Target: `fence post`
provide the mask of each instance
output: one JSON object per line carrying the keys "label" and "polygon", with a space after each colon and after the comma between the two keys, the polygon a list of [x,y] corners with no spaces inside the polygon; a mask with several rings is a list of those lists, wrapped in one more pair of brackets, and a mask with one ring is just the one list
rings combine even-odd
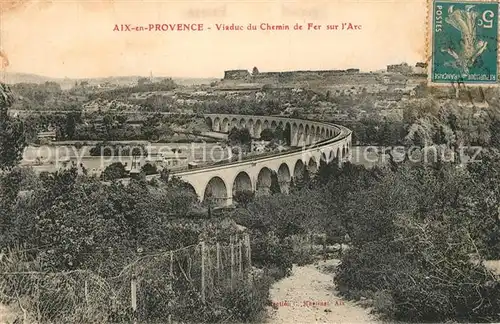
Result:
{"label": "fence post", "polygon": [[216,264],[217,278],[219,282],[220,280],[220,244],[218,241],[216,244]]}
{"label": "fence post", "polygon": [[242,246],[242,240],[239,236],[238,241],[238,252],[239,272],[239,279],[242,279],[243,275],[243,263]]}
{"label": "fence post", "polygon": [[251,258],[251,248],[250,235],[247,233],[245,236],[246,251],[247,265],[248,269],[251,269],[252,265]]}
{"label": "fence post", "polygon": [[[173,289],[173,266],[174,260],[173,251],[170,251],[170,260],[169,277],[170,281],[169,286],[171,293]],[[168,305],[169,306],[168,323],[171,324],[172,322],[172,310],[171,308],[172,304],[171,300],[169,300]]]}
{"label": "fence post", "polygon": [[37,315],[36,313],[38,323],[41,323],[42,319],[40,307],[40,282],[39,284],[40,279],[41,278],[37,277],[36,282],[36,296],[37,294],[36,301],[36,309]]}
{"label": "fence post", "polygon": [[251,252],[250,237],[248,233],[246,233],[244,239],[245,237],[245,241],[244,242],[246,247],[245,251],[247,270],[246,272],[249,283],[252,283],[253,279],[251,273],[252,273]]}
{"label": "fence post", "polygon": [[173,264],[174,262],[173,251],[170,251],[170,267],[169,272],[171,280],[171,284],[172,283],[173,275]]}
{"label": "fence post", "polygon": [[309,238],[309,246],[311,256],[314,251],[313,247],[314,243],[313,233],[309,233],[308,240]]}
{"label": "fence post", "polygon": [[323,238],[323,259],[326,260],[327,258],[326,243],[326,235],[325,235],[321,238]]}
{"label": "fence post", "polygon": [[200,248],[201,250],[201,295],[202,303],[205,303],[206,299],[205,290],[205,242],[202,241],[201,244]]}
{"label": "fence post", "polygon": [[84,283],[84,291],[85,301],[88,309],[89,304],[89,300],[88,287],[88,280],[85,280]]}
{"label": "fence post", "polygon": [[230,239],[230,251],[231,257],[230,276],[230,285],[231,291],[233,291],[234,273],[234,264],[235,262],[234,253],[233,236],[231,236]]}
{"label": "fence post", "polygon": [[131,307],[133,311],[133,323],[137,323],[137,281],[135,273],[132,275],[131,284]]}

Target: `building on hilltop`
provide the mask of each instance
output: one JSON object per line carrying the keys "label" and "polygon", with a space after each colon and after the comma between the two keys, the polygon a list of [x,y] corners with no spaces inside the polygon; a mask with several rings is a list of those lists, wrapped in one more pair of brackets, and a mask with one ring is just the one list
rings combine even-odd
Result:
{"label": "building on hilltop", "polygon": [[224,79],[229,80],[237,80],[246,79],[250,77],[251,76],[248,70],[242,69],[238,70],[229,70],[225,71],[224,75]]}
{"label": "building on hilltop", "polygon": [[315,79],[319,77],[323,78],[334,77],[346,74],[356,74],[360,72],[360,69],[356,68],[350,68],[346,70],[304,70],[286,71],[278,72],[274,71],[268,72],[261,72],[255,67],[254,67],[251,74],[248,70],[240,69],[242,70],[226,70],[224,76],[224,80],[240,80],[238,81],[246,80],[261,81],[266,78],[277,79],[282,81],[304,79]]}
{"label": "building on hilltop", "polygon": [[400,63],[402,64],[387,65],[387,72],[395,73],[408,74],[412,73],[412,67],[407,64],[408,63]]}
{"label": "building on hilltop", "polygon": [[55,141],[57,136],[56,135],[56,131],[54,130],[49,130],[44,132],[40,132],[37,134],[37,138],[40,144],[46,144]]}

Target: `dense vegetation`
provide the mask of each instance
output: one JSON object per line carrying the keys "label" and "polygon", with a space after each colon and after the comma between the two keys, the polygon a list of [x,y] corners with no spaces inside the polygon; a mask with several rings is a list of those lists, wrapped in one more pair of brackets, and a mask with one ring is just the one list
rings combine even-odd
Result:
{"label": "dense vegetation", "polygon": [[[405,161],[371,169],[337,161],[328,164],[322,163],[315,175],[306,172],[301,179],[293,179],[289,194],[282,194],[274,173],[269,195],[258,196],[248,192],[236,196],[237,207],[233,210],[214,213],[199,206],[192,191],[181,181],[163,176],[160,180],[149,183],[140,178],[125,186],[117,183],[105,184],[79,173],[76,168],[38,176],[16,166],[25,140],[17,132],[17,121],[5,118],[0,131],[20,143],[9,149],[2,141],[0,152],[11,152],[2,156],[2,169],[9,169],[0,176],[0,246],[28,252],[23,260],[13,265],[0,262],[2,269],[12,271],[53,271],[90,270],[104,277],[111,277],[145,253],[173,249],[197,243],[201,237],[220,237],[234,232],[236,223],[247,227],[252,235],[252,262],[276,280],[290,274],[292,263],[312,262],[310,257],[294,254],[288,240],[293,234],[327,233],[329,243],[346,243],[350,248],[341,257],[341,264],[335,271],[335,283],[345,298],[368,298],[376,311],[392,320],[417,321],[461,321],[474,322],[499,321],[500,282],[483,264],[484,259],[500,259],[500,191],[498,185],[500,181],[499,97],[488,93],[489,109],[463,109],[457,100],[438,101],[440,93],[431,98],[409,103],[402,124],[379,127],[367,121],[362,123],[367,129],[357,135],[369,144],[389,143],[410,146],[436,146],[436,158],[423,162]],[[191,322],[221,321],[261,321],[271,278],[265,276],[252,287],[243,286],[231,294],[221,293],[209,307],[201,306],[199,296],[190,296],[183,304]],[[460,159],[447,162],[440,153],[445,149],[458,152],[464,147],[481,146],[480,163],[462,164]],[[163,310],[165,296],[160,293],[148,296],[150,303]],[[153,277],[162,278],[168,270],[159,268],[148,284],[157,284]],[[114,176],[124,170],[117,165],[108,172]],[[235,140],[247,139],[247,134],[234,134]],[[4,109],[11,104],[8,100],[1,105]],[[159,284],[158,292],[167,289]]]}
{"label": "dense vegetation", "polygon": [[25,140],[24,123],[20,120],[9,116],[8,109],[14,102],[14,96],[10,88],[4,84],[0,84],[0,170],[9,169],[15,166],[21,159],[23,150],[26,144]]}
{"label": "dense vegetation", "polygon": [[[26,127],[26,136],[30,142],[36,142],[38,132],[54,129],[58,140],[99,141],[137,140],[160,141],[192,141],[195,135],[200,135],[202,131],[208,130],[205,124],[192,115],[175,114],[171,115],[151,115],[142,117],[128,114],[122,114],[118,112],[98,113],[85,113],[80,112],[64,113],[53,113],[34,114],[24,120]],[[188,134],[192,134],[191,139],[188,139]]]}

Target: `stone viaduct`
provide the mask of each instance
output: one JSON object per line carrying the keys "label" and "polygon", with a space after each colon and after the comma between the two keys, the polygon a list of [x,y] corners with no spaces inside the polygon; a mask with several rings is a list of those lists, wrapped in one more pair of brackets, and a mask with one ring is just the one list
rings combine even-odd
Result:
{"label": "stone viaduct", "polygon": [[[338,125],[322,122],[273,116],[232,115],[227,114],[206,114],[205,119],[213,131],[227,133],[234,127],[239,128],[243,127],[248,128],[253,138],[259,138],[262,131],[267,128],[274,129],[281,126],[292,149],[276,153],[270,153],[248,157],[238,161],[223,164],[203,166],[192,170],[172,173],[191,185],[201,202],[209,198],[219,206],[228,206],[232,204],[234,194],[239,191],[252,191],[258,194],[266,194],[270,190],[272,173],[276,172],[281,191],[287,194],[292,178],[297,179],[303,176],[306,167],[312,175],[318,169],[321,159],[327,163],[338,157],[340,162],[347,158],[351,147],[351,131],[345,127]],[[152,178],[157,175],[147,177]]]}

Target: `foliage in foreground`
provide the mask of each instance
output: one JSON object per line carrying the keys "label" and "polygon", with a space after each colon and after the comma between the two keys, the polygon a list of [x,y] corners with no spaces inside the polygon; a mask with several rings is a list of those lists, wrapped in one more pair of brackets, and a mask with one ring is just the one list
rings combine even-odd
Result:
{"label": "foliage in foreground", "polygon": [[[364,187],[361,191],[349,195],[345,213],[350,224],[349,229],[352,244],[351,248],[342,258],[341,265],[337,268],[335,279],[341,293],[350,298],[366,297],[372,299],[375,310],[392,319],[408,321],[444,321],[451,320],[483,322],[500,320],[500,285],[497,277],[482,265],[480,261],[497,249],[498,242],[494,244],[490,239],[498,234],[498,228],[487,220],[498,217],[497,213],[485,208],[485,204],[500,197],[493,193],[485,195],[487,183],[477,184],[478,169],[471,171],[451,165],[438,164],[430,166],[415,166],[403,165],[396,171],[386,173],[379,182]],[[482,165],[479,169],[492,167],[492,165]],[[490,223],[490,228],[484,228],[483,223]],[[364,202],[360,206],[361,196]],[[488,174],[495,174],[489,169]]]}
{"label": "foliage in foreground", "polygon": [[[19,299],[31,319],[41,318],[58,322],[119,322],[131,320],[130,299],[130,271],[122,273],[123,269],[143,256],[196,244],[200,241],[223,240],[238,232],[235,222],[226,217],[210,218],[197,204],[196,196],[178,179],[164,179],[149,183],[143,180],[134,180],[127,186],[117,183],[104,184],[93,178],[79,175],[76,168],[38,176],[15,169],[0,176],[0,201],[1,205],[0,240],[2,247],[22,246],[23,253],[13,252],[13,257],[0,257],[0,273],[28,272],[33,274],[3,276],[0,280],[0,303],[15,305]],[[208,298],[206,306],[201,302],[199,292],[199,279],[189,277],[193,282],[179,280],[175,290],[170,289],[169,254],[165,260],[151,263],[148,272],[141,274],[141,290],[138,294],[140,318],[155,321],[164,320],[165,314],[170,313],[179,320],[197,322],[261,320],[271,280],[267,279],[252,286],[244,286],[231,293],[226,283]],[[199,277],[201,258],[195,258],[198,263],[183,265]],[[91,303],[85,308],[85,288],[87,284]],[[177,278],[185,278],[180,272]],[[176,302],[169,306],[168,300]],[[21,189],[32,189],[23,193]],[[3,248],[0,253],[9,252]]]}

